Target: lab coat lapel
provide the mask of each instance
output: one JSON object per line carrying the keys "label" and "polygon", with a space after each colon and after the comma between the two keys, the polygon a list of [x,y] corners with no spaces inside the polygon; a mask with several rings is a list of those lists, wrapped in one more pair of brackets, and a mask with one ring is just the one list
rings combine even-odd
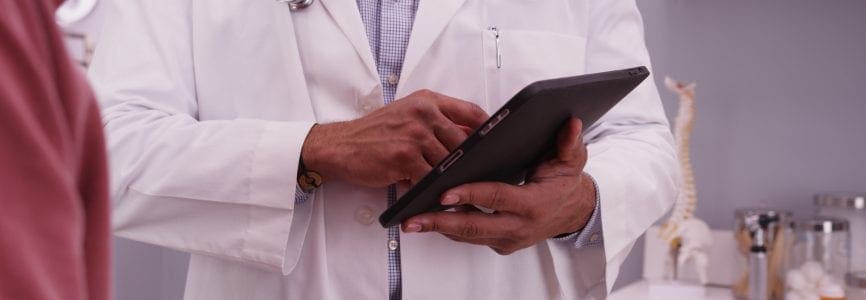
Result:
{"label": "lab coat lapel", "polygon": [[400,85],[409,77],[420,61],[421,59],[451,20],[466,0],[436,0],[434,1],[420,1],[408,47],[405,55],[403,67],[401,74]]}
{"label": "lab coat lapel", "polygon": [[369,72],[378,78],[378,74],[375,67],[375,64],[365,31],[365,27],[362,22],[356,0],[319,0],[326,9],[331,17],[346,36],[354,47],[359,56],[361,57]]}
{"label": "lab coat lapel", "polygon": [[284,54],[282,63],[285,64],[286,78],[285,82],[292,82],[292,87],[285,90],[290,94],[284,100],[292,102],[293,112],[298,114],[308,121],[315,121],[314,111],[312,105],[308,87],[306,83],[303,69],[298,67],[303,65],[300,58],[299,47],[295,32],[295,28],[290,17],[291,15],[287,6],[280,10],[272,10],[279,28],[283,28],[278,36],[283,49]]}

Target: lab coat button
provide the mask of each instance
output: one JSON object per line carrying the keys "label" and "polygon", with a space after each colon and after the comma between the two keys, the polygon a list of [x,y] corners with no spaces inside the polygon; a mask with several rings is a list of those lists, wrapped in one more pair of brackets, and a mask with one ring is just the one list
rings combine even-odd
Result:
{"label": "lab coat button", "polygon": [[392,251],[394,251],[398,249],[399,243],[395,240],[389,240],[388,243],[388,248]]}
{"label": "lab coat button", "polygon": [[396,85],[399,81],[399,77],[397,75],[393,74],[392,74],[388,76],[388,83],[392,85]]}
{"label": "lab coat button", "polygon": [[373,212],[371,208],[367,206],[362,206],[362,207],[355,211],[355,220],[361,224],[365,225],[369,225],[373,223],[374,219]]}
{"label": "lab coat button", "polygon": [[367,114],[374,111],[379,108],[383,104],[383,100],[381,84],[376,84],[378,85],[373,86],[370,91],[364,94],[358,94],[357,100],[357,110],[362,114]]}
{"label": "lab coat button", "polygon": [[366,99],[359,103],[359,108],[360,112],[364,114],[368,114],[372,112],[377,109],[377,106],[370,101],[372,100]]}

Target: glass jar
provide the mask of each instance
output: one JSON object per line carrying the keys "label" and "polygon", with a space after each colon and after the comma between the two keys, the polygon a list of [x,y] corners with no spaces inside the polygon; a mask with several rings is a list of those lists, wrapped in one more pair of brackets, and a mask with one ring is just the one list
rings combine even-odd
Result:
{"label": "glass jar", "polygon": [[789,255],[789,268],[786,274],[787,298],[792,299],[813,299],[817,296],[827,299],[844,299],[844,293],[846,277],[849,271],[850,253],[850,247],[849,224],[847,220],[830,217],[819,216],[814,218],[796,222],[794,227],[796,236]]}
{"label": "glass jar", "polygon": [[847,292],[848,300],[866,300],[866,272],[852,272],[847,275]]}
{"label": "glass jar", "polygon": [[851,239],[851,261],[850,270],[853,272],[866,272],[866,194],[820,194],[815,196],[815,204],[818,214],[847,220],[850,226],[849,227]]}

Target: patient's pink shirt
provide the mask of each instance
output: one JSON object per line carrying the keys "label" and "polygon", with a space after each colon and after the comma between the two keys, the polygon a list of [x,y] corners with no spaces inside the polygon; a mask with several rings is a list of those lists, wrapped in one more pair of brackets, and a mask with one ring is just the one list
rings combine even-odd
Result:
{"label": "patient's pink shirt", "polygon": [[53,20],[53,13],[60,1],[56,0],[0,0],[0,299],[106,299],[110,298],[109,241],[109,225],[105,149],[98,109],[93,96],[78,68],[65,53],[61,36]]}

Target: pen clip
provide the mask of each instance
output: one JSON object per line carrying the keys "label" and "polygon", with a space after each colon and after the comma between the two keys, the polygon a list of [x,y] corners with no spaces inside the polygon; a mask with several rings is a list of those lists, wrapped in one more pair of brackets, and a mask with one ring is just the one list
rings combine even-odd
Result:
{"label": "pen clip", "polygon": [[501,69],[502,65],[502,58],[500,44],[500,38],[501,36],[500,31],[496,26],[492,26],[487,29],[489,30],[493,33],[495,40],[496,57],[496,61],[497,69]]}

